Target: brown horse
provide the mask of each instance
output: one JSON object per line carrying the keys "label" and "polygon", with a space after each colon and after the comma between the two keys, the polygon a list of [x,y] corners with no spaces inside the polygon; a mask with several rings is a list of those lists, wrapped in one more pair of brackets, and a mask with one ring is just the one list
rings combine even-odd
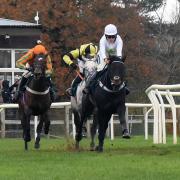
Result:
{"label": "brown horse", "polygon": [[40,146],[39,141],[40,143],[40,135],[44,124],[44,133],[48,135],[50,123],[48,112],[49,108],[50,110],[51,102],[49,88],[49,82],[46,76],[45,77],[46,63],[46,56],[41,54],[36,56],[32,67],[32,73],[26,85],[26,89],[19,100],[19,113],[23,130],[23,137],[25,144],[25,150],[29,149],[28,148],[28,142],[31,141],[30,126],[30,119],[32,115],[41,117],[36,131],[37,135],[35,143],[35,148],[39,148]]}

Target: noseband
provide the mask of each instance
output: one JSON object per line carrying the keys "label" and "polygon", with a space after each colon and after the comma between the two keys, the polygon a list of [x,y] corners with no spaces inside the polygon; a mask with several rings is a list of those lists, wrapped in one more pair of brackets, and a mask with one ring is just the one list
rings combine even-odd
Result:
{"label": "noseband", "polygon": [[[125,87],[125,83],[123,82],[121,82],[121,77],[119,76],[114,76],[113,79],[110,79],[112,88],[113,86],[117,86],[116,87],[115,89],[117,90],[110,89],[106,86],[100,81],[99,82],[99,86],[106,91],[112,93],[116,93],[120,91]],[[112,63],[111,61],[111,65],[113,63],[118,63],[125,64],[121,61],[114,61]],[[115,84],[115,81],[119,81],[119,83],[117,84]]]}

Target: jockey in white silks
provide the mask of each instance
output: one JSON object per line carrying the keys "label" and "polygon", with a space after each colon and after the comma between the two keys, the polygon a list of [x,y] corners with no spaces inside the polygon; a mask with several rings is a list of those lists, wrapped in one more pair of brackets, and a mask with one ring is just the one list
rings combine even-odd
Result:
{"label": "jockey in white silks", "polygon": [[[103,73],[106,68],[108,63],[109,63],[109,57],[114,55],[119,57],[122,58],[122,54],[123,42],[120,36],[117,32],[117,28],[116,26],[112,24],[108,24],[107,26],[106,24],[104,31],[104,35],[101,37],[99,45],[99,50],[98,54],[99,58],[99,64],[97,68],[97,73],[93,74],[89,80],[90,81],[86,83],[86,86],[84,90],[82,91],[87,94],[88,94],[91,89],[91,87],[93,84],[93,82],[96,82],[97,78]],[[127,94],[129,94],[129,90],[126,87],[127,91]]]}
{"label": "jockey in white silks", "polygon": [[104,35],[101,37],[99,45],[99,51],[98,53],[100,62],[99,65],[99,71],[103,69],[104,67],[108,62],[109,55],[110,56],[115,55],[121,58],[122,56],[123,41],[122,40],[120,36],[120,35],[117,34],[117,29],[115,25],[111,24],[110,24],[106,26],[104,31]]}

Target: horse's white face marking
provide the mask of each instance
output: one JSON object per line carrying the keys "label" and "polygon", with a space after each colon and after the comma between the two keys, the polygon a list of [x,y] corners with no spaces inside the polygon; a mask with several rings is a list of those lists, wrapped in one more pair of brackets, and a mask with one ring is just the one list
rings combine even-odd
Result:
{"label": "horse's white face marking", "polygon": [[37,59],[39,60],[37,61],[42,61],[44,59],[41,57]]}
{"label": "horse's white face marking", "polygon": [[85,64],[84,68],[85,70],[85,75],[86,77],[94,73],[97,69],[97,63],[94,61],[88,60],[90,61],[86,61]]}

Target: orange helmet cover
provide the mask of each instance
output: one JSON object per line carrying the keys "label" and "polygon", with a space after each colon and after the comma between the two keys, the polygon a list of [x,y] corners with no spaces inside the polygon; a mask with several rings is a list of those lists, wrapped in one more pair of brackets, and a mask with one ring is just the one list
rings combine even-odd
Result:
{"label": "orange helmet cover", "polygon": [[40,54],[46,54],[47,52],[44,46],[42,45],[36,45],[33,49],[34,54],[37,54],[35,55]]}

